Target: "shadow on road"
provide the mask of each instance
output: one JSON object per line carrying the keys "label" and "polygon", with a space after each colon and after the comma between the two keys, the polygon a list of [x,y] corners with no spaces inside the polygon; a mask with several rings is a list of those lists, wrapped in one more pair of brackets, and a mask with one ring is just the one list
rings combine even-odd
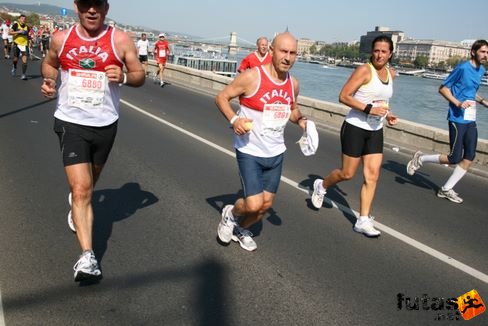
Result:
{"label": "shadow on road", "polygon": [[[353,226],[356,222],[356,217],[351,208],[345,197],[349,194],[343,191],[338,185],[335,185],[327,190],[327,194],[324,198],[324,202],[323,207],[331,209],[334,208],[334,203],[338,206],[338,208]],[[307,189],[311,195],[313,191],[313,182],[317,179],[323,179],[323,176],[311,174],[304,180],[299,183],[299,187],[303,189]],[[317,210],[313,205],[310,198],[306,198],[307,207],[313,210]]]}
{"label": "shadow on road", "polygon": [[428,179],[430,175],[425,173],[421,171],[417,171],[413,176],[408,175],[406,171],[406,164],[400,163],[393,161],[389,160],[382,164],[383,169],[387,170],[396,174],[395,181],[400,184],[410,184],[426,189],[430,189],[437,193],[440,187]]}
{"label": "shadow on road", "polygon": [[[70,320],[70,324],[87,324],[86,310],[96,314],[91,316],[93,324],[98,324],[100,315],[108,316],[112,315],[115,320],[105,320],[107,324],[142,325],[185,325],[191,320],[191,324],[205,326],[232,325],[232,302],[228,268],[216,258],[210,257],[189,266],[166,268],[119,277],[104,280],[96,286],[79,288],[70,284],[60,284],[56,287],[42,288],[42,282],[37,290],[29,289],[27,293],[12,292],[11,295],[3,293],[3,307],[8,321],[16,324],[15,320],[9,319],[18,317],[20,321],[23,315],[35,316],[45,324],[54,324],[65,318]],[[184,317],[169,312],[181,311],[181,307],[177,300],[173,302],[172,297],[180,297],[182,292],[171,293],[172,285],[180,283],[183,287],[189,284],[194,284],[186,294],[189,307],[186,307],[187,312]],[[143,291],[147,291],[147,287],[151,288],[152,295],[147,297],[140,304],[144,306],[144,311],[136,311],[130,308],[133,303],[132,292],[136,298]],[[73,314],[72,307],[83,305],[83,313]],[[50,311],[58,311],[58,315],[52,313],[47,316],[45,312],[46,307],[50,307]],[[106,297],[111,297],[110,304],[107,305]],[[52,318],[50,322],[45,318]]]}
{"label": "shadow on road", "polygon": [[95,219],[93,230],[93,248],[100,263],[107,248],[107,244],[112,232],[113,223],[126,219],[133,215],[137,210],[151,205],[157,202],[158,198],[148,191],[143,191],[138,183],[133,182],[124,184],[120,189],[108,189],[98,190],[94,192],[92,202]]}
{"label": "shadow on road", "polygon": [[47,100],[34,104],[18,109],[5,113],[0,114],[0,118],[2,118],[18,113],[38,107],[55,100],[57,99],[47,99]]}
{"label": "shadow on road", "polygon": [[[223,207],[230,204],[230,205],[234,204],[237,199],[244,197],[242,190],[239,190],[236,194],[226,194],[208,198],[206,200],[209,205],[215,209],[218,213],[216,221],[216,227],[219,222]],[[265,219],[273,225],[278,226],[282,224],[282,220],[277,213],[272,207],[267,213],[263,219]],[[253,225],[250,229],[254,236],[259,236],[263,228],[263,224],[261,220]]]}

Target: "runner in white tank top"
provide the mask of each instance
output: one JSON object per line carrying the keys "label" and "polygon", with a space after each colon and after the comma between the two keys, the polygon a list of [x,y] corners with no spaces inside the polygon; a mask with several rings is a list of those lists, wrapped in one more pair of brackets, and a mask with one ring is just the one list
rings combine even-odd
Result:
{"label": "runner in white tank top", "polygon": [[383,35],[376,38],[372,44],[372,51],[371,62],[358,67],[353,73],[342,89],[339,98],[341,102],[351,108],[346,118],[341,131],[342,159],[342,167],[331,171],[324,180],[315,179],[311,201],[316,208],[321,208],[327,189],[342,181],[350,180],[355,174],[362,161],[364,180],[360,193],[360,215],[353,228],[356,232],[362,233],[369,237],[377,237],[381,234],[374,227],[370,213],[376,187],[380,172],[383,155],[383,123],[385,119],[391,125],[397,124],[398,118],[391,113],[388,106],[389,100],[393,93],[392,84],[394,74],[389,71],[388,64],[393,52],[393,41],[387,36]]}
{"label": "runner in white tank top", "polygon": [[[232,241],[238,242],[243,249],[250,251],[256,250],[257,246],[248,228],[262,219],[272,205],[280,180],[285,148],[283,132],[288,121],[295,123],[305,130],[306,126],[306,120],[300,113],[296,101],[299,91],[298,81],[290,76],[288,72],[294,64],[297,54],[297,41],[289,32],[277,35],[274,39],[270,48],[272,62],[243,72],[217,95],[216,102],[219,109],[229,122],[234,133],[234,144],[244,196],[240,198],[232,205],[225,205],[222,212],[222,218],[217,229],[218,238],[225,243]],[[236,115],[230,103],[231,99],[239,97],[241,109]],[[234,216],[242,217],[239,222]]]}
{"label": "runner in white tank top", "polygon": [[[73,268],[75,281],[100,280],[102,276],[92,245],[93,211],[91,203],[93,190],[106,161],[115,137],[118,112],[120,85],[141,86],[144,82],[144,71],[139,61],[135,46],[129,35],[117,29],[103,25],[110,6],[106,0],[95,1],[75,0],[76,10],[80,22],[68,31],[58,31],[53,35],[50,48],[41,66],[43,81],[41,91],[44,96],[52,98],[56,95],[56,81],[61,70],[61,83],[55,117],[55,130],[59,137],[65,171],[70,187],[69,204],[73,206],[68,217],[69,226],[76,233],[82,253]],[[127,71],[123,70],[124,65]]]}

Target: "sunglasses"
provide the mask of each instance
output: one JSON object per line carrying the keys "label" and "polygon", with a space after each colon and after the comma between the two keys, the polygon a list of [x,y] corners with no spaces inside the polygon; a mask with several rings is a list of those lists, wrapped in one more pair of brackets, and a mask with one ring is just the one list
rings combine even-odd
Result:
{"label": "sunglasses", "polygon": [[76,3],[77,3],[79,7],[87,8],[94,7],[98,8],[102,7],[107,4],[107,0],[77,0]]}

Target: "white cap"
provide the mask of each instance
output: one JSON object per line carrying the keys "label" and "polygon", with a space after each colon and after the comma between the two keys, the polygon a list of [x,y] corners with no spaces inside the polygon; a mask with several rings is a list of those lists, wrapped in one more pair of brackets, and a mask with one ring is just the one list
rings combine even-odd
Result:
{"label": "white cap", "polygon": [[299,144],[302,152],[305,156],[310,156],[315,154],[318,148],[319,144],[319,138],[317,130],[314,122],[310,120],[307,120],[306,129],[301,137],[297,143]]}
{"label": "white cap", "polygon": [[165,37],[165,33],[161,33],[157,36],[160,37]]}

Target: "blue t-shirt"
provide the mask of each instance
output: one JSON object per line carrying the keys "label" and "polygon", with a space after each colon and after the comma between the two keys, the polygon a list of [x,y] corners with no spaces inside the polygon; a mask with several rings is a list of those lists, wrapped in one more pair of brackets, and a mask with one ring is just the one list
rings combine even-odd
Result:
{"label": "blue t-shirt", "polygon": [[[485,69],[483,65],[477,68],[473,67],[469,61],[464,61],[456,66],[450,74],[444,81],[442,85],[450,89],[453,96],[461,102],[468,100],[476,101],[476,95],[480,85],[481,77],[485,74]],[[447,118],[449,121],[466,124],[472,122],[471,120],[464,120],[464,110],[457,107],[453,104],[449,102],[449,110]]]}

